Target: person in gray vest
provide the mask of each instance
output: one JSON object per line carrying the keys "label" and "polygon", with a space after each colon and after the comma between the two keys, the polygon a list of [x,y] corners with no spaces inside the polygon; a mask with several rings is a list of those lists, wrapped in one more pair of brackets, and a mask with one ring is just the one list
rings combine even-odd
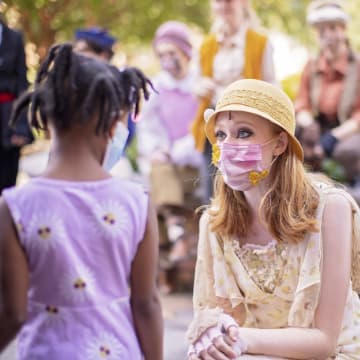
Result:
{"label": "person in gray vest", "polygon": [[[318,142],[321,146],[325,156],[335,159],[345,170],[350,186],[360,182],[360,61],[351,48],[347,35],[347,24],[350,16],[345,12],[342,2],[338,0],[314,0],[309,6],[307,18],[308,23],[313,26],[316,32],[319,46],[319,52],[316,58],[309,60],[303,71],[298,95],[295,104],[297,119],[297,126],[300,131],[316,124],[320,129]],[[306,142],[306,138],[301,140]]]}

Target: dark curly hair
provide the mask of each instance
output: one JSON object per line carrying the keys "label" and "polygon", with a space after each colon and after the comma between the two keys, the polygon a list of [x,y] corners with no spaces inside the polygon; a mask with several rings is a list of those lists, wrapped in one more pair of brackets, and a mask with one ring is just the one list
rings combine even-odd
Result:
{"label": "dark curly hair", "polygon": [[123,112],[133,111],[137,115],[142,95],[148,100],[149,94],[149,89],[152,85],[148,78],[137,68],[127,68],[121,71],[108,63],[78,54],[74,52],[72,44],[66,43],[53,46],[38,71],[33,89],[23,94],[14,105],[10,123],[14,125],[22,112],[29,109],[29,122],[36,130],[48,130],[49,119],[58,130],[68,130],[74,122],[85,123],[97,115],[96,133],[106,133]]}

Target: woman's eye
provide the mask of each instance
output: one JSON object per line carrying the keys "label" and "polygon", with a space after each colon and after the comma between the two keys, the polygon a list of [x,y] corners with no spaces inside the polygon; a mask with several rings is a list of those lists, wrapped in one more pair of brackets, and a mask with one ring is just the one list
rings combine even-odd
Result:
{"label": "woman's eye", "polygon": [[246,129],[239,129],[237,134],[237,138],[247,138],[252,135],[252,132],[250,130]]}
{"label": "woman's eye", "polygon": [[217,140],[221,141],[225,139],[226,138],[226,134],[223,131],[219,130],[215,132],[215,136]]}

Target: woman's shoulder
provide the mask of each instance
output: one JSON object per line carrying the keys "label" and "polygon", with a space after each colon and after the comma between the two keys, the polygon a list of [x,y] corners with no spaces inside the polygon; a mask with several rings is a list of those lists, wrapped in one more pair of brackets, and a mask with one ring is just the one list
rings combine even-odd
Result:
{"label": "woman's shoulder", "polygon": [[344,186],[320,181],[314,181],[313,186],[320,196],[324,198],[326,203],[340,203],[338,204],[345,203],[350,203],[356,205],[356,202],[349,193]]}

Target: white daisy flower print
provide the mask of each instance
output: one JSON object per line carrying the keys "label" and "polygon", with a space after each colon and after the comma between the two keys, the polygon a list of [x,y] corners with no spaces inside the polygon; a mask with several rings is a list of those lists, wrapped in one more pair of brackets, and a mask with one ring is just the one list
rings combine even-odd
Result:
{"label": "white daisy flower print", "polygon": [[83,303],[90,299],[94,297],[95,293],[95,278],[91,270],[83,266],[76,269],[71,270],[70,272],[64,275],[60,283],[60,292],[64,298],[73,302],[78,303]]}
{"label": "white daisy flower print", "polygon": [[44,310],[43,308],[44,323],[45,325],[53,328],[66,326],[65,325],[70,321],[70,317],[68,312],[67,312],[63,309],[59,307],[50,305],[46,305]]}
{"label": "white daisy flower print", "polygon": [[49,248],[54,247],[59,240],[65,238],[65,231],[63,223],[61,219],[57,215],[46,212],[34,214],[31,219],[28,227],[27,236],[34,246],[40,248],[45,251],[49,250]]}
{"label": "white daisy flower print", "polygon": [[123,354],[122,347],[120,343],[112,334],[104,332],[97,337],[89,341],[86,352],[88,360],[117,360],[121,359]]}
{"label": "white daisy flower print", "polygon": [[99,203],[95,206],[94,211],[96,219],[97,230],[100,235],[105,236],[109,236],[113,238],[117,237],[127,231],[130,222],[128,214],[125,208],[118,203],[110,200],[110,201]]}

